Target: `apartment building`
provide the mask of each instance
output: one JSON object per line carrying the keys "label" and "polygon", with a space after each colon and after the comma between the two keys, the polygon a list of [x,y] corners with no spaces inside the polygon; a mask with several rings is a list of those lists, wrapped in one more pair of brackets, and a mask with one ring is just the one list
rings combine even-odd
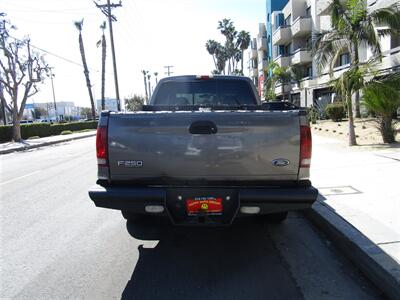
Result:
{"label": "apartment building", "polygon": [[[331,23],[328,8],[331,0],[286,0],[281,9],[270,9],[275,0],[267,0],[266,49],[265,57],[284,67],[295,66],[299,71],[300,79],[284,86],[284,94],[294,103],[301,106],[320,105],[324,106],[334,100],[335,94],[329,84],[332,79],[327,70],[318,73],[318,66],[311,53],[313,33],[330,29]],[[384,57],[379,69],[390,71],[400,68],[400,36],[395,36],[380,39]],[[343,52],[336,63],[333,76],[338,78],[350,65],[350,53]],[[399,0],[369,0],[367,4],[370,11],[381,7],[387,7]],[[366,61],[372,57],[371,50],[365,47],[360,49],[360,61]],[[282,86],[278,84],[275,90],[277,97],[282,99]]]}
{"label": "apartment building", "polygon": [[249,76],[257,88],[260,96],[264,88],[264,71],[267,67],[269,59],[268,55],[269,51],[268,52],[267,34],[266,27],[264,23],[260,23],[258,29],[257,37],[252,39],[250,46],[249,64],[248,68],[249,70]]}

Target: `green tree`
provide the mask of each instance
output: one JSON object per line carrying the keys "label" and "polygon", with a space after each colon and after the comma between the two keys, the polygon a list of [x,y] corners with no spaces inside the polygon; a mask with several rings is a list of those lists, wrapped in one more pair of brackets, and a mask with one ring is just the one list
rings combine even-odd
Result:
{"label": "green tree", "polygon": [[79,33],[79,40],[78,38],[80,52],[83,66],[84,70],[85,80],[86,78],[86,83],[89,95],[92,113],[92,118],[95,119],[96,115],[96,113],[92,89],[89,73],[89,69],[88,69],[83,40],[82,33],[84,20],[83,19],[80,21],[75,21],[74,24]]}
{"label": "green tree", "polygon": [[358,68],[353,67],[348,70],[341,75],[338,79],[332,81],[333,86],[336,92],[341,96],[342,100],[347,106],[347,111],[349,122],[348,121],[349,141],[349,145],[352,146],[357,145],[355,132],[354,127],[353,104],[352,97],[355,92],[360,90],[364,85],[364,73]]}
{"label": "green tree", "polygon": [[[264,83],[266,87],[265,92],[264,90],[264,95],[267,100],[275,100],[276,98],[275,91],[277,82],[281,84],[282,101],[285,101],[285,89],[287,85],[293,82],[300,84],[300,80],[304,77],[304,71],[301,67],[296,65],[289,67],[283,67],[274,62],[270,62],[267,66],[266,70],[264,70],[265,77],[265,81]],[[288,92],[287,96],[287,100],[289,100],[289,96],[290,92]]]}
{"label": "green tree", "polygon": [[107,46],[105,34],[106,24],[105,20],[100,27],[101,31],[102,29],[102,34],[101,38],[97,43],[97,47],[101,46],[102,50],[102,57],[101,61],[102,65],[101,86],[101,109],[105,111],[105,78],[106,64]]}
{"label": "green tree", "polygon": [[208,40],[206,43],[206,48],[209,54],[212,56],[214,64],[216,70],[218,70],[217,62],[217,58],[216,57],[218,48],[222,45],[221,44],[214,40]]}
{"label": "green tree", "polygon": [[156,85],[158,84],[158,72],[155,72],[153,73],[155,77]]}
{"label": "green tree", "polygon": [[392,75],[388,75],[378,79],[370,80],[372,81],[363,88],[363,99],[362,104],[377,115],[379,128],[383,139],[384,143],[394,143],[396,134],[393,117],[400,105],[400,74],[399,73]]}
{"label": "green tree", "polygon": [[137,111],[141,110],[145,102],[145,98],[144,97],[140,95],[134,94],[134,95],[129,97],[125,99],[125,106],[126,110],[131,111]]}
{"label": "green tree", "polygon": [[250,38],[251,40],[250,33],[242,30],[238,33],[236,45],[241,51],[241,71],[243,75],[244,63],[244,51],[247,50],[250,44]]}
{"label": "green tree", "polygon": [[92,115],[92,113],[91,108],[86,107],[82,107],[84,108],[81,108],[81,113],[80,111],[81,117],[83,117],[87,119],[91,119]]}
{"label": "green tree", "polygon": [[224,18],[224,19],[219,21],[218,24],[218,28],[223,35],[224,35],[226,39],[225,46],[225,51],[227,55],[228,67],[228,75],[230,75],[234,69],[234,56],[236,51],[236,47],[235,42],[237,36],[237,32],[235,27],[232,21],[229,19]]}
{"label": "green tree", "polygon": [[149,94],[147,88],[148,88],[147,85],[147,74],[150,72],[148,71],[143,70],[141,71],[144,77],[144,84],[145,88],[146,102],[149,98]]}
{"label": "green tree", "polygon": [[48,116],[48,115],[46,110],[42,108],[34,108],[33,113],[34,118],[37,119],[41,119],[39,118],[44,117]]}
{"label": "green tree", "polygon": [[[344,52],[348,52],[351,56],[351,60],[350,64],[353,69],[352,74],[357,74],[357,70],[360,66],[359,49],[361,45],[366,45],[372,52],[375,57],[381,57],[381,52],[380,37],[388,36],[400,33],[400,4],[396,3],[390,7],[382,8],[373,11],[368,9],[367,0],[333,0],[330,6],[330,10],[332,30],[320,32],[316,36],[316,40],[314,44],[314,49],[315,59],[318,64],[320,73],[328,64],[332,76],[333,69],[339,58]],[[355,99],[356,117],[360,117],[359,90],[355,88],[354,93]],[[387,28],[376,30],[377,26]]]}

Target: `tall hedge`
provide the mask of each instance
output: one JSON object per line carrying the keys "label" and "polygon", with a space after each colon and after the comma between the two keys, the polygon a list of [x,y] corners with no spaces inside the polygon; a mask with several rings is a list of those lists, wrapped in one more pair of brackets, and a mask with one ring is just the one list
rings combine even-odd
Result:
{"label": "tall hedge", "polygon": [[[57,124],[39,123],[25,124],[21,124],[21,135],[23,139],[27,139],[33,136],[46,137],[54,135],[59,135],[63,131],[69,130],[72,131],[78,131],[86,129],[97,129],[97,121],[91,121],[89,122],[77,122]],[[6,126],[0,126],[0,142],[6,142],[11,141],[12,137],[12,125],[8,125]]]}

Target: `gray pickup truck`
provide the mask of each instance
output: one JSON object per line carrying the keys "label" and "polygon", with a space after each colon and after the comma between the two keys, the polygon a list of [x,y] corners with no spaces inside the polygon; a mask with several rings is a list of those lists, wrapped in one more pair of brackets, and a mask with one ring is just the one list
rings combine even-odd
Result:
{"label": "gray pickup truck", "polygon": [[168,216],[175,225],[229,225],[237,216],[264,215],[277,222],[284,221],[288,211],[309,208],[317,198],[318,191],[312,187],[309,178],[312,145],[310,128],[304,111],[289,105],[271,107],[268,103],[262,104],[250,79],[237,76],[181,76],[166,78],[160,81],[154,92],[149,105],[145,105],[141,111],[128,113],[101,112],[96,141],[98,165],[98,184],[88,192],[97,207],[121,210],[124,217],[129,220],[148,215]]}

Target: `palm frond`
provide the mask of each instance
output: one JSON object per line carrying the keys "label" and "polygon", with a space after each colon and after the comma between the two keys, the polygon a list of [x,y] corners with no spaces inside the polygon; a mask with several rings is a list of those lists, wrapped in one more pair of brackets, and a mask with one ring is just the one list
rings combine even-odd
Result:
{"label": "palm frond", "polygon": [[351,24],[356,25],[358,24],[366,18],[367,14],[366,5],[366,1],[364,0],[348,0],[347,3],[347,11]]}
{"label": "palm frond", "polygon": [[318,71],[321,72],[329,63],[331,70],[336,61],[333,61],[334,58],[339,56],[343,51],[343,49],[348,49],[348,42],[345,36],[337,31],[335,30],[329,32],[325,32],[319,35],[317,34],[313,49],[313,54],[318,65]]}
{"label": "palm frond", "polygon": [[345,27],[349,25],[348,17],[346,9],[346,3],[342,3],[342,1],[338,0],[333,0],[328,9],[330,11],[332,28],[339,30],[343,30]]}
{"label": "palm frond", "polygon": [[80,20],[82,21],[74,21],[74,24],[78,31],[82,31],[83,27],[84,19]]}
{"label": "palm frond", "polygon": [[400,3],[396,3],[391,6],[383,8],[378,9],[370,13],[369,16],[374,24],[378,26],[387,26],[393,30],[395,32],[399,33],[400,31]]}
{"label": "palm frond", "polygon": [[364,21],[366,22],[362,22],[355,33],[355,37],[357,41],[361,44],[368,46],[371,50],[374,56],[379,57],[377,56],[381,56],[382,51],[379,36],[375,30],[374,24],[373,23],[369,21]]}

